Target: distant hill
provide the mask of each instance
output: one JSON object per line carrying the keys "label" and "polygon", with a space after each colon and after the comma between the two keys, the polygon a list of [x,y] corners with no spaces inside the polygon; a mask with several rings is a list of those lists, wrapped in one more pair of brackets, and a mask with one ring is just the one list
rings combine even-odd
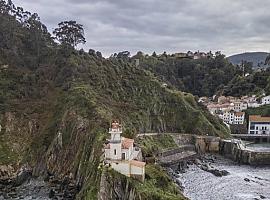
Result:
{"label": "distant hill", "polygon": [[268,67],[264,65],[265,63],[266,57],[270,54],[266,52],[248,52],[246,53],[239,54],[233,55],[228,57],[228,59],[231,63],[237,65],[235,64],[240,64],[242,60],[245,61],[252,62],[254,67],[258,67],[258,65],[262,67]]}

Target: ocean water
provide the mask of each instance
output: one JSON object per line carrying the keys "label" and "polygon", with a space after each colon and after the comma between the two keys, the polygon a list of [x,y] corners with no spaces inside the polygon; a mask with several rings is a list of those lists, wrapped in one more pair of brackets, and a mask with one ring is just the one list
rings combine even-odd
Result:
{"label": "ocean water", "polygon": [[270,152],[270,143],[262,143],[258,144],[251,144],[246,146],[247,149],[255,151],[264,152]]}
{"label": "ocean water", "polygon": [[217,177],[210,173],[202,170],[195,165],[190,165],[186,173],[180,174],[180,180],[185,188],[183,193],[192,200],[252,200],[261,199],[270,200],[270,167],[255,167],[247,165],[239,165],[228,159],[226,159],[218,155],[216,161],[211,165],[216,168],[222,170],[227,170],[230,174],[226,176],[221,177]]}

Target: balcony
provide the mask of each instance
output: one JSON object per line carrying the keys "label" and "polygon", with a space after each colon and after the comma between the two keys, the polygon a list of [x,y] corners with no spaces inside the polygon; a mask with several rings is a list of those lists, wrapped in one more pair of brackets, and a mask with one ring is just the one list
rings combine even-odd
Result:
{"label": "balcony", "polygon": [[122,128],[109,128],[109,133],[122,133]]}

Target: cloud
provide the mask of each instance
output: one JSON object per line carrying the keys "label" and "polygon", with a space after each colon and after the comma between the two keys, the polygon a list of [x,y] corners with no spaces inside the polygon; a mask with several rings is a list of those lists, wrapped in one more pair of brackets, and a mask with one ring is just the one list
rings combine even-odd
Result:
{"label": "cloud", "polygon": [[270,6],[270,1],[252,0],[206,0],[202,1],[198,0],[172,0],[168,1],[160,0],[138,0],[134,1],[126,0],[60,0],[56,1],[40,0],[23,0],[25,1],[14,0],[15,4],[23,7],[27,10],[38,13],[43,21],[51,31],[60,21],[67,20],[75,20],[84,25],[87,42],[84,49],[92,48],[101,51],[107,56],[115,52],[127,50],[133,53],[140,50],[147,53],[168,51],[166,52],[178,52],[190,50],[195,50],[210,51],[221,50],[227,54],[231,54],[246,51],[269,51],[270,35],[270,12],[267,11]]}

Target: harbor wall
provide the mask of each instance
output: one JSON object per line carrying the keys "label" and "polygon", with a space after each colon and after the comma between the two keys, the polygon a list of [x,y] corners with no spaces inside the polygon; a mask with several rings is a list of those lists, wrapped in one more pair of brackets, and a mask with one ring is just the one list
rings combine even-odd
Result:
{"label": "harbor wall", "polygon": [[220,140],[219,146],[219,150],[220,154],[226,157],[230,158],[236,162],[243,164],[258,165],[256,166],[263,165],[270,165],[270,152],[262,152],[250,150],[245,148],[244,144],[239,140],[233,139],[229,140]]}

